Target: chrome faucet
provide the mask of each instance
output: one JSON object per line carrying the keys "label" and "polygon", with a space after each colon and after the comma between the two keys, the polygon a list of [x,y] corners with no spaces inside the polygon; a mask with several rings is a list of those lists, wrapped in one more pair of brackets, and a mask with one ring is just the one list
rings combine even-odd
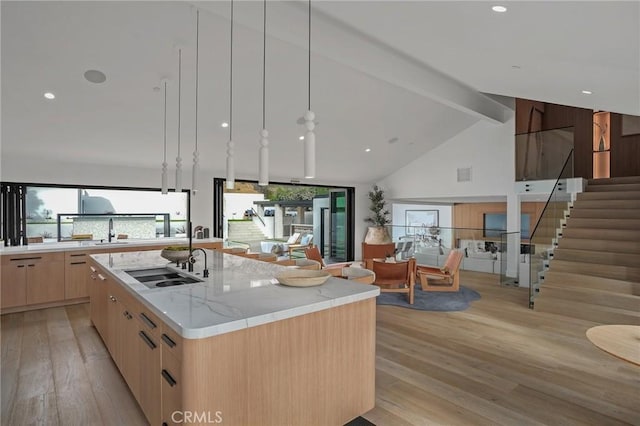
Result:
{"label": "chrome faucet", "polygon": [[109,227],[108,232],[108,242],[111,243],[112,241],[112,239],[115,235],[113,227],[113,218],[109,218],[108,227]]}
{"label": "chrome faucet", "polygon": [[195,248],[190,251],[190,254],[188,262],[188,270],[189,272],[193,272],[193,265],[195,262],[195,257],[193,256],[193,252],[198,251],[202,251],[203,254],[204,252],[204,264],[203,277],[206,278],[209,276],[209,272],[207,268],[207,256],[206,251],[202,248]]}

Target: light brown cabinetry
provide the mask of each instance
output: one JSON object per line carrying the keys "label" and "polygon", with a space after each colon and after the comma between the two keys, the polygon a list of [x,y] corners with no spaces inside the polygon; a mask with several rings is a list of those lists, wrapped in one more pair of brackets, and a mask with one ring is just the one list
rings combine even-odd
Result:
{"label": "light brown cabinetry", "polygon": [[85,298],[89,296],[87,278],[87,260],[90,252],[65,252],[65,299],[67,300],[81,298]]}
{"label": "light brown cabinetry", "polygon": [[41,254],[9,256],[2,256],[1,292],[2,298],[1,308],[7,308],[43,304],[64,300],[64,253],[45,253]]}
{"label": "light brown cabinetry", "polygon": [[[90,297],[89,282],[87,271],[89,256],[93,254],[111,252],[122,252],[156,250],[160,249],[167,244],[159,240],[158,244],[138,246],[134,243],[110,247],[98,246],[85,250],[75,250],[13,255],[6,254],[1,256],[2,271],[0,279],[0,294],[2,298],[0,305],[3,313],[7,313],[53,306],[84,302]],[[193,241],[193,246],[210,249],[221,248],[223,242],[203,242]]]}
{"label": "light brown cabinetry", "polygon": [[150,424],[160,424],[161,411],[161,353],[159,340],[156,333],[150,331],[148,325],[141,320],[137,321],[138,327],[139,375],[139,392],[138,401]]}
{"label": "light brown cabinetry", "polygon": [[92,280],[90,288],[90,316],[92,322],[108,347],[108,321],[108,280],[104,272],[92,265],[90,279]]}
{"label": "light brown cabinetry", "polygon": [[[200,339],[184,339],[91,259],[97,279],[91,281],[91,303],[101,305],[92,310],[92,319],[150,424],[250,424],[271,425],[294,424],[343,424],[374,407],[375,397],[375,299],[369,299],[271,323]],[[106,324],[94,317],[94,313],[104,312]],[[186,413],[199,416],[198,420],[186,421]],[[107,288],[105,294],[100,294],[102,286]]]}

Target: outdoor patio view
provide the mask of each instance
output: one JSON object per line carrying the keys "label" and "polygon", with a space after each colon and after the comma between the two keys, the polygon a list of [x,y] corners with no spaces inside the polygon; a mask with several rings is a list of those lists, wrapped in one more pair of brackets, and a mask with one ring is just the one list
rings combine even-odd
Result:
{"label": "outdoor patio view", "polygon": [[[228,246],[248,248],[251,252],[276,254],[279,258],[304,258],[304,248],[317,245],[324,257],[344,257],[345,201],[347,197],[339,198],[331,208],[331,200],[337,192],[343,193],[345,191],[327,187],[286,184],[274,184],[264,187],[258,186],[255,182],[236,182],[234,190],[224,190],[224,238]],[[339,253],[332,253],[332,246],[338,249]]]}

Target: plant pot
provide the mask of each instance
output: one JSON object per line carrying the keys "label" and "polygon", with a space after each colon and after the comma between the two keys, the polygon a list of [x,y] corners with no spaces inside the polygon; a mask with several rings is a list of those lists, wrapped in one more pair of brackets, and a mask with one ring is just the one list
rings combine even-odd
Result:
{"label": "plant pot", "polygon": [[386,227],[382,226],[369,226],[364,242],[368,244],[388,244],[393,242],[390,236]]}

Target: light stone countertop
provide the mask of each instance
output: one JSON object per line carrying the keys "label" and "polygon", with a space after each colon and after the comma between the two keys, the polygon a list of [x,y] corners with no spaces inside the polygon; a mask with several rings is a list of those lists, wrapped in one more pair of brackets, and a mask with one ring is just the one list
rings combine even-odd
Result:
{"label": "light stone countertop", "polygon": [[[378,287],[331,277],[322,285],[302,288],[280,285],[274,275],[289,268],[282,266],[206,249],[210,276],[203,282],[163,288],[148,288],[123,271],[131,269],[161,267],[168,266],[181,272],[187,273],[159,256],[160,251],[150,251],[91,255],[102,266],[140,301],[183,338],[193,339],[204,338],[294,317],[376,297],[380,292]],[[203,257],[201,252],[191,274],[202,279]]]}
{"label": "light stone countertop", "polygon": [[[24,246],[0,246],[0,255],[14,255],[66,251],[78,251],[96,249],[101,249],[123,247],[134,247],[170,245],[188,245],[188,239],[184,238],[159,238],[155,239],[134,239],[120,240],[112,242],[88,241],[72,241],[45,243],[35,243]],[[209,238],[205,239],[193,239],[193,243],[198,244],[214,242],[223,242],[223,239],[217,238]]]}

